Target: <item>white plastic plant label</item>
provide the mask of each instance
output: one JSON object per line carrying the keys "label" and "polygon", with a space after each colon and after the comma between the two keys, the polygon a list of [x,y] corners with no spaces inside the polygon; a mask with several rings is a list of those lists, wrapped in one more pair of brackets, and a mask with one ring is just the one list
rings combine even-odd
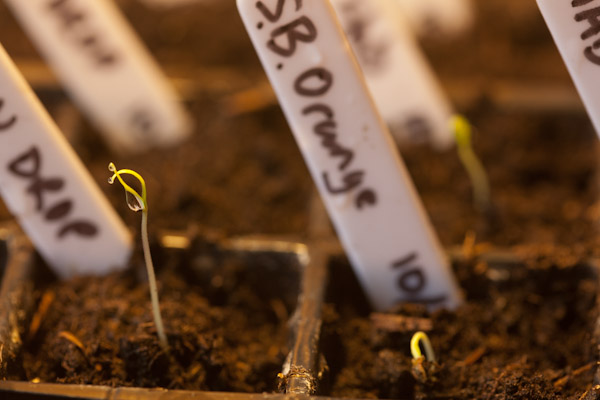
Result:
{"label": "white plastic plant label", "polygon": [[68,143],[6,53],[0,45],[0,192],[9,210],[13,213],[44,259],[60,277],[68,277],[75,274],[102,274],[112,269],[126,266],[132,247],[130,234],[116,214]]}
{"label": "white plastic plant label", "polygon": [[104,0],[5,0],[73,98],[106,136],[108,142],[116,151],[137,152],[153,147],[170,145],[180,142],[190,133],[192,125],[177,96],[161,72],[112,1]]}
{"label": "white plastic plant label", "polygon": [[185,6],[198,4],[205,3],[212,3],[218,0],[143,0],[144,3],[150,6],[158,8],[175,8]]}
{"label": "white plastic plant label", "polygon": [[470,29],[474,21],[474,12],[471,0],[390,0],[397,1],[402,8],[412,28],[418,35],[423,36],[437,35],[446,36],[455,36],[463,33]]}
{"label": "white plastic plant label", "polygon": [[237,0],[239,10],[254,45],[269,77],[315,182],[358,277],[376,310],[384,310],[401,301],[421,302],[433,308],[445,307],[454,308],[460,301],[459,292],[444,255],[390,135],[371,100],[364,80],[329,1],[325,0]]}
{"label": "white plastic plant label", "polygon": [[589,114],[598,135],[600,135],[600,0],[538,0],[538,5],[576,86]]}
{"label": "white plastic plant label", "polygon": [[453,113],[449,102],[445,96],[432,70],[416,42],[414,35],[407,25],[397,2],[388,0],[333,0],[332,2],[347,36],[366,78],[367,83],[380,113],[392,129],[393,134],[399,142],[428,142],[440,150],[449,148],[453,143],[453,136],[448,127],[448,123]]}

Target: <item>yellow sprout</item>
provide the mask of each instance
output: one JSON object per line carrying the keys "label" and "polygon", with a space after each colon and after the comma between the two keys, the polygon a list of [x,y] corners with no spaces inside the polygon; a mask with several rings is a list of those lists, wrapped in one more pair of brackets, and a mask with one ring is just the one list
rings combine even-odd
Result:
{"label": "yellow sprout", "polygon": [[482,164],[472,148],[472,127],[466,118],[461,115],[454,115],[450,121],[451,129],[454,133],[456,143],[459,157],[468,174],[472,184],[473,196],[475,205],[480,211],[484,212],[490,210],[490,187],[488,177]]}
{"label": "yellow sprout", "polygon": [[[125,190],[127,204],[132,211],[142,211],[141,232],[144,256],[149,282],[152,305],[153,315],[157,331],[161,345],[165,350],[168,349],[168,343],[164,328],[160,311],[157,286],[153,264],[151,256],[147,228],[148,205],[146,195],[146,186],[143,177],[138,173],[129,169],[125,169],[117,170],[116,166],[111,162],[108,167],[109,171],[114,173],[108,180],[108,184],[113,184],[116,177]],[[124,181],[121,176],[122,174],[134,176],[140,182],[142,189],[141,195]]]}
{"label": "yellow sprout", "polygon": [[[139,173],[129,169],[125,169],[117,170],[115,164],[111,162],[108,167],[109,171],[113,172],[113,175],[108,180],[108,184],[113,184],[115,178],[117,178],[125,190],[127,198],[127,204],[131,210],[136,211],[134,212],[141,211],[147,212],[148,206],[147,202],[145,181]],[[133,176],[140,182],[142,189],[142,193],[141,195],[124,181],[120,175],[125,174]],[[134,205],[130,200],[130,194],[136,202]]]}
{"label": "yellow sprout", "polygon": [[417,331],[411,339],[410,346],[412,356],[416,360],[420,359],[424,357],[421,351],[419,344],[422,343],[424,347],[427,361],[431,362],[435,362],[435,354],[432,347],[431,343],[427,335],[421,331]]}

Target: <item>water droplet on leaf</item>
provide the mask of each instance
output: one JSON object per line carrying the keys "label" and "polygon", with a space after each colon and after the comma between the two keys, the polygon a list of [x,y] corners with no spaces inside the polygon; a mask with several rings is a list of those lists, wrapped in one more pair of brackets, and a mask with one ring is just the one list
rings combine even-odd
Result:
{"label": "water droplet on leaf", "polygon": [[141,197],[136,194],[126,191],[126,201],[128,206],[131,210],[135,212],[144,210],[145,206],[143,201]]}

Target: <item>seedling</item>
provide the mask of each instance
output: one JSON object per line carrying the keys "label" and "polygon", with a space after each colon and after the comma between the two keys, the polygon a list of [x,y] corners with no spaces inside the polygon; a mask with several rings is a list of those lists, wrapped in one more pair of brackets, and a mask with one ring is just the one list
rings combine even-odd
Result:
{"label": "seedling", "polygon": [[[158,293],[154,269],[150,251],[147,229],[148,204],[146,194],[146,187],[145,182],[141,175],[134,171],[129,169],[116,170],[115,164],[111,162],[107,168],[114,174],[108,179],[108,184],[113,184],[116,177],[126,191],[126,201],[129,208],[135,212],[142,211],[141,230],[144,257],[149,281],[153,315],[159,339],[163,349],[168,349],[168,342],[164,330],[159,304]],[[136,178],[140,182],[142,190],[141,195],[124,181],[121,176],[123,174],[130,175]]]}
{"label": "seedling", "polygon": [[458,155],[468,174],[472,184],[474,204],[481,212],[486,212],[490,210],[490,187],[488,178],[485,170],[481,162],[475,153],[472,146],[472,127],[466,118],[461,115],[454,115],[450,121],[451,128],[454,133],[455,139],[457,146]]}
{"label": "seedling", "polygon": [[[412,364],[412,369],[411,371],[416,380],[422,383],[425,383],[429,380],[435,380],[433,376],[435,374],[437,367],[435,356],[432,346],[428,337],[423,331],[417,331],[412,338],[410,344],[411,353],[413,357]],[[423,356],[420,345],[423,344],[426,356]]]}
{"label": "seedling", "polygon": [[427,335],[421,331],[417,331],[413,336],[411,340],[410,347],[412,356],[415,360],[424,358],[420,347],[420,343],[422,343],[425,350],[426,357],[427,361],[432,362],[436,361],[434,352],[430,341]]}

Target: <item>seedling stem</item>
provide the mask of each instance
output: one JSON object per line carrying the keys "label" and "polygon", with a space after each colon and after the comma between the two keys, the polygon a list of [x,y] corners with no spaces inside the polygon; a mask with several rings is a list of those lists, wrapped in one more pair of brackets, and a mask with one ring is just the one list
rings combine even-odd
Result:
{"label": "seedling stem", "polygon": [[411,339],[410,345],[411,353],[414,359],[417,360],[424,357],[421,351],[419,344],[422,343],[424,347],[427,361],[431,362],[435,362],[435,354],[433,348],[429,339],[427,335],[421,331],[417,331]]}
{"label": "seedling stem", "polygon": [[[146,195],[146,186],[143,177],[135,171],[128,169],[117,170],[113,162],[108,165],[108,170],[114,173],[108,180],[109,184],[113,184],[116,177],[125,190],[127,204],[131,210],[137,212],[142,210],[141,231],[144,257],[149,281],[151,299],[153,315],[160,343],[164,350],[168,349],[168,343],[163,324],[159,304],[158,293],[153,263],[151,256],[147,229],[148,209],[148,205]],[[121,176],[123,174],[132,175],[140,182],[142,191],[141,195],[125,182]]]}
{"label": "seedling stem", "polygon": [[473,195],[475,205],[480,211],[484,212],[490,210],[490,187],[488,178],[485,170],[481,162],[475,153],[472,146],[472,127],[466,118],[461,115],[454,115],[450,122],[451,128],[454,133],[459,157],[467,172],[472,183]]}

